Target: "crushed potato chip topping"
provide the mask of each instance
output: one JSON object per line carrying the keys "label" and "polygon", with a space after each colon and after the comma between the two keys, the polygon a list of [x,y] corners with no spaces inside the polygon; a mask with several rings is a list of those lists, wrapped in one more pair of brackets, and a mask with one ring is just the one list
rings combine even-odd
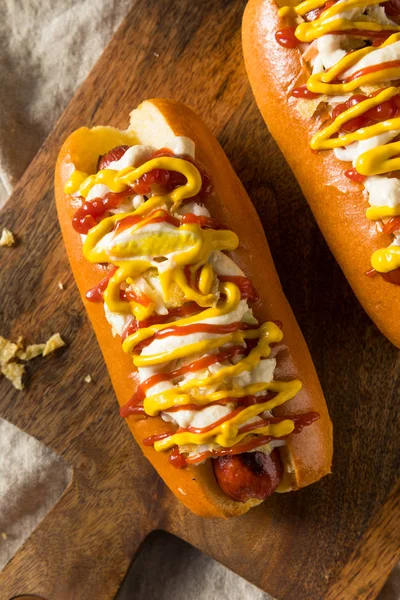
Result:
{"label": "crushed potato chip topping", "polygon": [[5,338],[0,335],[0,372],[8,379],[9,379],[16,389],[21,390],[25,387],[21,380],[25,369],[24,365],[15,361],[17,359],[24,361],[28,361],[40,355],[45,356],[59,348],[66,345],[59,333],[55,333],[46,343],[28,345],[24,350],[23,336],[19,336],[16,344]]}
{"label": "crushed potato chip topping", "polygon": [[4,227],[0,238],[0,246],[11,246],[15,244],[15,239],[11,231],[8,229]]}

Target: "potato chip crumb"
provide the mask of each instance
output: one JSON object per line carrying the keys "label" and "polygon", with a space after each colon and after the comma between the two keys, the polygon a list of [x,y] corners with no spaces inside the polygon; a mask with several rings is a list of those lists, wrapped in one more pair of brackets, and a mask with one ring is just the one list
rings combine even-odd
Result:
{"label": "potato chip crumb", "polygon": [[22,382],[22,378],[25,369],[24,365],[18,363],[11,361],[13,362],[9,362],[1,367],[1,372],[6,378],[10,380],[14,387],[18,390],[23,390],[24,386]]}
{"label": "potato chip crumb", "polygon": [[40,355],[43,355],[46,346],[45,342],[41,344],[36,344],[28,345],[25,351],[20,349],[17,353],[17,357],[22,360],[27,361],[28,361]]}
{"label": "potato chip crumb", "polygon": [[3,540],[6,540],[8,536],[7,535],[4,531],[3,533],[2,531],[1,536]]}
{"label": "potato chip crumb", "polygon": [[58,281],[58,286],[60,290],[64,290],[64,284],[60,281],[59,283]]}
{"label": "potato chip crumb", "polygon": [[0,246],[12,246],[15,244],[15,240],[14,236],[10,230],[4,227],[0,238]]}
{"label": "potato chip crumb", "polygon": [[66,344],[61,337],[59,333],[56,333],[46,342],[45,347],[42,353],[43,357],[48,355],[50,353],[61,347],[65,346]]}
{"label": "potato chip crumb", "polygon": [[90,374],[86,375],[88,376],[85,376],[84,380],[86,383],[90,383],[92,382],[92,378]]}
{"label": "potato chip crumb", "polygon": [[16,356],[18,348],[17,344],[15,344],[9,340],[5,339],[4,337],[0,336],[0,366],[4,366],[9,362]]}
{"label": "potato chip crumb", "polygon": [[59,333],[55,333],[46,343],[28,345],[24,350],[24,341],[23,336],[19,336],[16,344],[5,338],[0,335],[0,372],[8,379],[9,379],[16,389],[21,390],[25,387],[22,382],[22,377],[24,373],[25,369],[24,365],[15,361],[15,358],[25,361],[28,361],[40,355],[44,356],[65,345]]}

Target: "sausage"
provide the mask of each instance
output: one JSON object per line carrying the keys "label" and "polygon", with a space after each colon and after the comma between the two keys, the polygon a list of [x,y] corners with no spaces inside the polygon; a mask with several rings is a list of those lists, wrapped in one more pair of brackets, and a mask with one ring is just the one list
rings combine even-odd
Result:
{"label": "sausage", "polygon": [[97,167],[97,171],[105,169],[109,166],[110,163],[120,160],[124,155],[127,150],[128,150],[129,146],[125,145],[121,145],[114,148],[110,151],[105,154],[100,156]]}
{"label": "sausage", "polygon": [[274,449],[269,455],[259,451],[253,452],[249,452],[232,456],[222,456],[213,460],[214,472],[219,485],[222,490],[227,496],[233,500],[241,502],[245,502],[252,499],[264,500],[272,494],[281,482],[283,475],[283,466],[277,449]]}

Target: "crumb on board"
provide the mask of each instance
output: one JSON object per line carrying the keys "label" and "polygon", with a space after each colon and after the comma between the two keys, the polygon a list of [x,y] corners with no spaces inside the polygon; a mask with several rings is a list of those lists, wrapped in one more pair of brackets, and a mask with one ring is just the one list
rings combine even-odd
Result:
{"label": "crumb on board", "polygon": [[1,536],[3,540],[7,540],[8,537],[6,533],[4,531],[3,533],[2,531]]}
{"label": "crumb on board", "polygon": [[26,349],[27,350],[19,350],[17,353],[17,357],[21,359],[21,360],[28,361],[40,355],[43,355],[46,346],[45,342],[40,344],[36,344],[28,345]]}
{"label": "crumb on board", "polygon": [[58,286],[60,290],[64,290],[64,285],[60,280],[58,283]]}
{"label": "crumb on board", "polygon": [[15,362],[16,361],[11,361],[1,367],[1,373],[9,380],[10,380],[14,387],[18,390],[22,390],[24,387],[22,380],[23,375],[25,370],[25,366],[23,364]]}
{"label": "crumb on board", "polygon": [[4,227],[1,234],[0,239],[0,246],[5,246],[3,247],[9,246],[13,246],[15,243],[15,239],[13,233],[8,229]]}
{"label": "crumb on board", "polygon": [[28,361],[39,356],[45,356],[66,344],[58,332],[49,338],[46,343],[34,344],[28,345],[24,350],[24,341],[22,336],[18,337],[17,344],[1,336],[0,337],[0,371],[13,385],[17,390],[22,390],[24,387],[22,380],[25,370],[25,366],[21,363],[15,360]]}
{"label": "crumb on board", "polygon": [[2,367],[12,360],[16,356],[18,349],[18,345],[5,338],[0,335],[0,366]]}
{"label": "crumb on board", "polygon": [[42,355],[44,356],[43,357],[56,350],[57,349],[66,345],[64,341],[61,337],[59,333],[55,333],[57,334],[52,335],[46,343]]}
{"label": "crumb on board", "polygon": [[91,383],[92,382],[92,378],[90,374],[89,374],[84,377],[84,381],[87,383]]}
{"label": "crumb on board", "polygon": [[157,58],[161,57],[160,56],[160,54],[156,52],[153,52],[153,56]]}

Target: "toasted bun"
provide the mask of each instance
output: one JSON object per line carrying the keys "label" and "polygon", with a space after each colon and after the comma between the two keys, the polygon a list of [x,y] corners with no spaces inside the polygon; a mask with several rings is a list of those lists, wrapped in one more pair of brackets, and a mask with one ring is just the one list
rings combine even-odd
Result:
{"label": "toasted bun", "polygon": [[[300,377],[304,386],[297,396],[280,409],[281,415],[318,411],[321,419],[289,439],[285,458],[288,474],[283,486],[287,489],[296,489],[314,482],[330,471],[332,452],[332,429],[324,398],[307,347],[280,286],[263,230],[254,208],[218,142],[202,121],[187,107],[171,100],[155,99],[144,102],[132,114],[129,128],[125,133],[109,127],[81,128],[70,135],[60,151],[56,168],[55,187],[58,215],[67,252],[77,284],[97,337],[120,405],[125,404],[135,391],[132,360],[122,351],[120,338],[113,338],[102,305],[87,302],[85,292],[100,281],[99,270],[85,261],[78,235],[73,231],[71,223],[74,209],[64,191],[64,185],[74,167],[89,173],[95,171],[98,157],[119,144],[148,144],[160,148],[167,145],[172,136],[183,135],[190,137],[196,144],[196,158],[205,166],[213,181],[217,199],[210,208],[213,217],[225,223],[239,235],[240,247],[233,257],[258,288],[263,302],[257,313],[259,320],[280,319],[284,326],[284,341],[290,349],[290,353],[282,352],[279,367],[282,377]],[[142,445],[142,440],[146,437],[166,430],[169,425],[159,417],[145,419],[131,416],[126,421],[144,453],[173,492],[186,506],[199,515],[211,517],[227,517],[241,515],[260,502],[256,500],[240,503],[232,501],[223,494],[216,482],[210,460],[199,466],[178,470],[169,463],[167,454]],[[257,257],[245,263],[249,256]]]}
{"label": "toasted bun", "polygon": [[359,300],[371,318],[386,337],[396,346],[400,348],[400,291],[398,287],[385,281],[382,277],[368,277],[364,274],[371,268],[371,256],[376,249],[388,246],[391,241],[390,236],[376,231],[375,223],[367,219],[365,214],[368,204],[362,185],[351,182],[344,174],[349,165],[337,160],[333,152],[311,153],[310,139],[320,126],[320,121],[311,113],[316,104],[308,100],[299,101],[289,95],[293,88],[307,81],[307,70],[299,50],[282,48],[275,40],[276,31],[288,26],[278,13],[279,8],[274,0],[250,0],[244,13],[242,29],[242,38],[245,63],[251,86],[258,106],[271,133],[276,140],[298,181],[325,238]]}

